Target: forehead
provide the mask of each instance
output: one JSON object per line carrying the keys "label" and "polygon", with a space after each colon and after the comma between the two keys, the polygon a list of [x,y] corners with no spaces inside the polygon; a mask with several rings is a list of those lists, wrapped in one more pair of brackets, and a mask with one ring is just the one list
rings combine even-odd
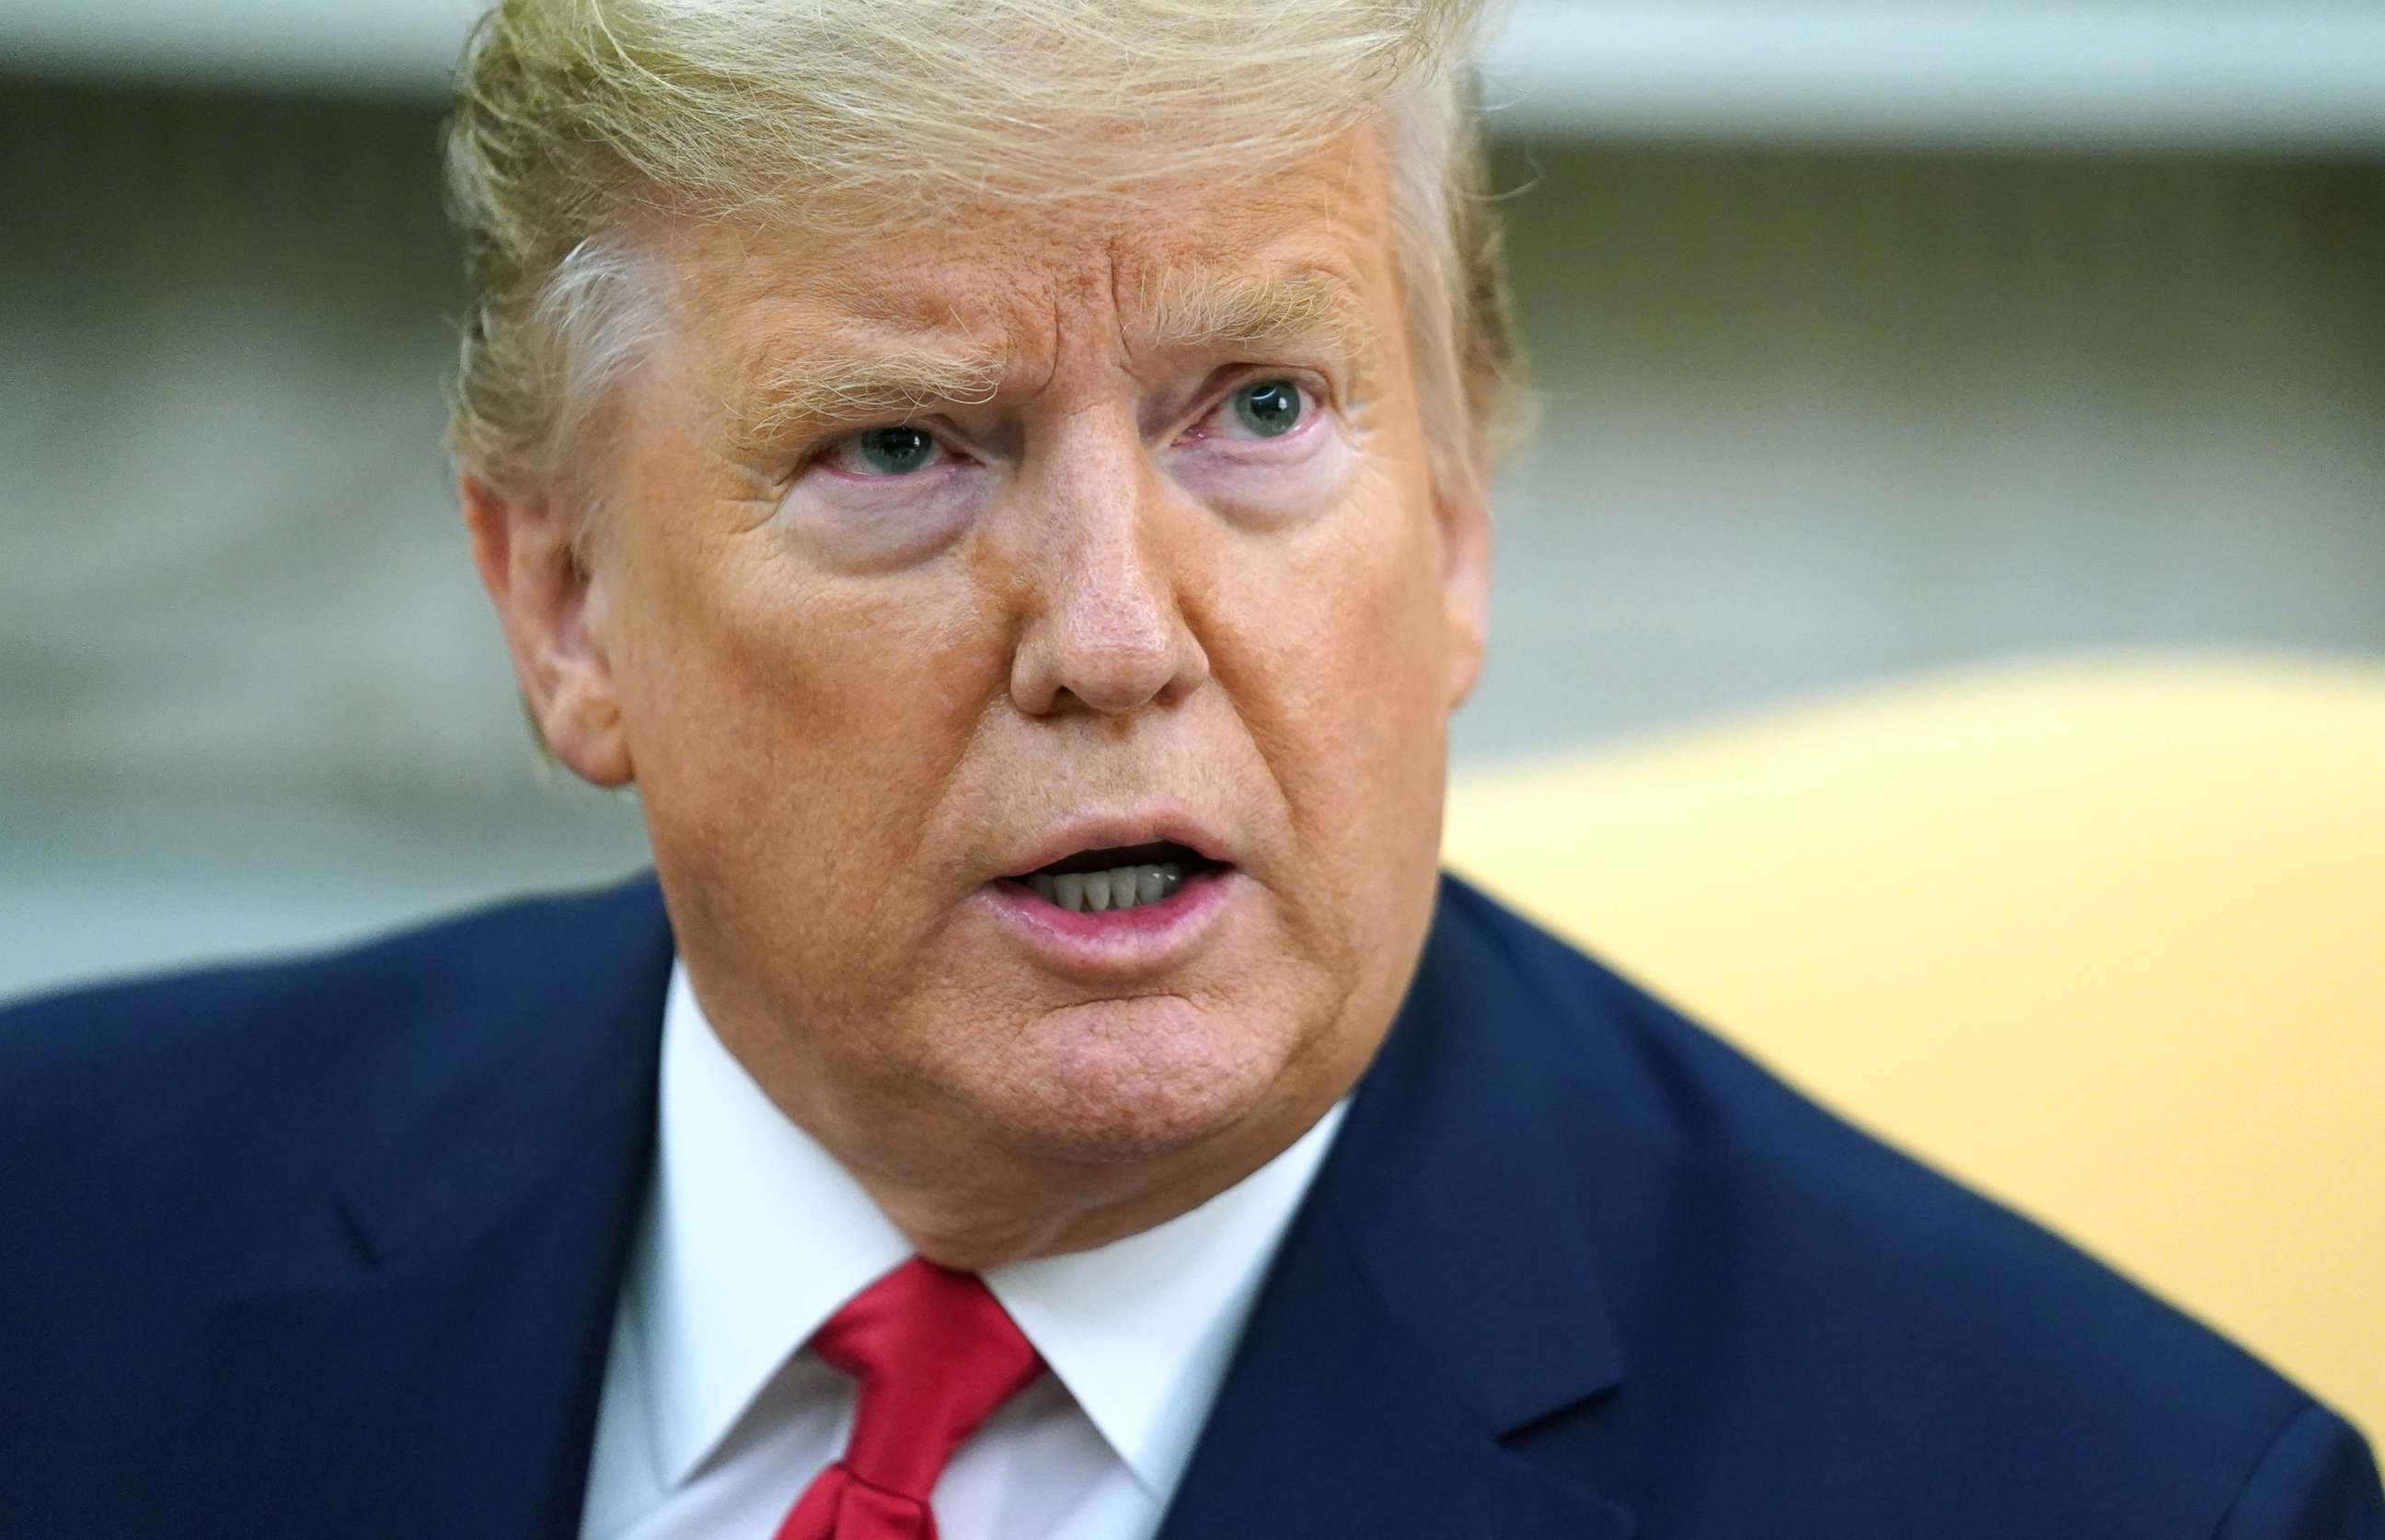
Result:
{"label": "forehead", "polygon": [[681,329],[726,364],[782,355],[790,338],[896,346],[930,338],[942,348],[966,346],[1011,362],[1044,354],[1076,317],[1112,317],[1124,345],[1209,333],[1221,341],[1300,328],[1333,331],[1353,342],[1375,330],[1397,309],[1399,290],[1383,163],[1374,133],[1356,130],[1265,176],[1225,184],[1150,186],[1125,199],[971,206],[918,224],[867,231],[720,224],[680,230],[668,243]]}

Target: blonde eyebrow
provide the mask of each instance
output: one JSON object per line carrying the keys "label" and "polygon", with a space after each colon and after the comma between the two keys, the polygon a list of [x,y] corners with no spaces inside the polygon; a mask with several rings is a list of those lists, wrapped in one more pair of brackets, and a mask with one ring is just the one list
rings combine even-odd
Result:
{"label": "blonde eyebrow", "polygon": [[1321,269],[1272,277],[1206,268],[1177,269],[1161,274],[1148,300],[1149,319],[1135,329],[1139,344],[1161,352],[1228,351],[1255,352],[1321,337],[1336,345],[1354,363],[1369,355],[1378,339],[1362,304],[1343,279]]}
{"label": "blonde eyebrow", "polygon": [[[997,351],[908,346],[882,352],[768,359],[751,370],[727,415],[735,451],[755,455],[778,452],[805,431],[830,426],[913,417],[943,405],[980,405],[995,397],[1009,362]],[[1272,277],[1205,268],[1168,270],[1155,282],[1148,302],[1148,317],[1133,328],[1138,348],[1160,352],[1259,352],[1322,337],[1357,366],[1369,358],[1377,337],[1363,306],[1345,281],[1321,269]]]}
{"label": "blonde eyebrow", "polygon": [[880,354],[793,359],[767,365],[753,373],[728,417],[740,450],[765,451],[777,448],[802,430],[813,427],[884,418],[908,418],[943,404],[982,404],[996,393],[1005,366],[997,354],[912,347]]}

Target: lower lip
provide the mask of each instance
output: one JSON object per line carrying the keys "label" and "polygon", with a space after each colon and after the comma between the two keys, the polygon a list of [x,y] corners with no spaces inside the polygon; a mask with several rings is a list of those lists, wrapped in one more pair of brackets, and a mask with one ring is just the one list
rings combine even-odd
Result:
{"label": "lower lip", "polygon": [[1234,867],[1218,867],[1193,875],[1166,899],[1123,910],[1072,913],[1044,900],[1022,884],[1005,879],[988,885],[987,890],[996,913],[1053,961],[1072,969],[1101,971],[1143,968],[1172,962],[1224,908],[1240,881]]}

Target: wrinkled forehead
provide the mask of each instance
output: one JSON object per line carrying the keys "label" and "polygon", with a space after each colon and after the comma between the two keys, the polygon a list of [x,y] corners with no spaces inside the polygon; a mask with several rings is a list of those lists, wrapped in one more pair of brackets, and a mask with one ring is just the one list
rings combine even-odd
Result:
{"label": "wrinkled forehead", "polygon": [[830,221],[719,221],[680,227],[663,242],[674,293],[674,324],[694,355],[740,372],[786,358],[798,342],[932,350],[1010,366],[1048,354],[1072,328],[1109,328],[1129,353],[1202,345],[1255,347],[1295,334],[1326,336],[1346,352],[1369,352],[1397,322],[1402,301],[1382,157],[1374,134],[1359,130],[1267,175],[1239,181],[1163,184],[1089,203],[974,204],[918,220],[854,230]]}

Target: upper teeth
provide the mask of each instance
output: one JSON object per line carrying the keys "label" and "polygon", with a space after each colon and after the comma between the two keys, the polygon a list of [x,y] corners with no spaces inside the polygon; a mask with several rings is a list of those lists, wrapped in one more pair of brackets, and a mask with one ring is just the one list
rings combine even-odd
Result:
{"label": "upper teeth", "polygon": [[1070,913],[1123,910],[1155,902],[1174,893],[1185,879],[1181,865],[1171,863],[1122,867],[1105,871],[1059,875],[1035,873],[1025,879],[1037,895]]}

